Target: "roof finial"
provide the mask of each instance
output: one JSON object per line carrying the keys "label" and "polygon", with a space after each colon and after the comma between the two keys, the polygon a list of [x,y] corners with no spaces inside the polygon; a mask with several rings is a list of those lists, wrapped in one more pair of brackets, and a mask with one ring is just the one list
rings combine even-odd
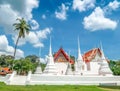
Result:
{"label": "roof finial", "polygon": [[41,46],[39,49],[39,57],[41,57]]}
{"label": "roof finial", "polygon": [[52,52],[51,43],[51,35],[50,37],[50,43],[49,52],[49,56],[52,56]]}
{"label": "roof finial", "polygon": [[102,42],[100,40],[100,47],[102,55],[102,60],[106,59],[105,58],[102,45]]}
{"label": "roof finial", "polygon": [[78,37],[78,59],[81,60],[82,59],[81,54],[80,47],[79,36]]}

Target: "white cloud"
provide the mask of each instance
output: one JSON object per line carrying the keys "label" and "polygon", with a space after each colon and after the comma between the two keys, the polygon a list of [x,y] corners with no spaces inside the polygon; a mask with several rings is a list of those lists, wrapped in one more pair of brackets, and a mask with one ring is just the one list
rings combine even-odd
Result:
{"label": "white cloud", "polygon": [[36,43],[33,45],[35,48],[41,47],[44,47],[44,44],[40,42]]}
{"label": "white cloud", "polygon": [[[13,47],[9,45],[8,41],[5,35],[0,35],[0,55],[4,54],[7,55],[12,55],[14,52],[14,48]],[[22,50],[18,49],[16,51],[16,58],[19,58],[24,57],[24,52]]]}
{"label": "white cloud", "polygon": [[64,5],[63,3],[60,8],[59,6],[59,8],[61,11],[60,12],[56,11],[55,12],[56,18],[60,19],[61,20],[66,20],[67,18],[67,13],[66,13],[69,8],[69,7]]}
{"label": "white cloud", "polygon": [[[18,45],[20,45],[18,46],[26,44],[26,42],[28,42],[34,46],[32,47],[44,47],[44,43],[43,45],[42,40],[46,39],[48,34],[50,34],[52,29],[50,28],[45,28],[45,29],[33,32],[30,31],[29,35],[25,35],[27,36],[23,39],[24,38],[20,38]],[[16,42],[17,36],[16,34],[13,38],[14,42],[15,44]]]}
{"label": "white cloud", "polygon": [[47,38],[47,34],[51,34],[50,33],[52,29],[53,28],[46,28],[40,31],[38,31],[36,32],[38,37],[41,38]]}
{"label": "white cloud", "polygon": [[111,14],[111,12],[117,10],[120,6],[120,2],[119,2],[116,0],[112,1],[114,2],[108,2],[110,3],[103,8],[103,9],[106,14]]}
{"label": "white cloud", "polygon": [[9,33],[13,32],[13,28],[12,24],[16,22],[15,20],[19,17],[24,17],[27,21],[32,20],[33,17],[32,12],[33,9],[38,7],[38,2],[39,4],[38,0],[0,0],[0,25],[4,28],[5,32]]}
{"label": "white cloud", "polygon": [[46,15],[44,13],[42,16],[42,19],[46,19]]}
{"label": "white cloud", "polygon": [[115,1],[109,3],[108,8],[113,9],[111,10],[115,10],[120,7],[120,2],[117,1],[117,0],[113,0]]}
{"label": "white cloud", "polygon": [[28,18],[29,21],[33,16],[32,15],[32,11],[33,9],[38,7],[39,5],[39,4],[38,0],[27,0],[25,1],[26,7],[26,8],[24,12],[27,12],[24,14],[26,18]]}
{"label": "white cloud", "polygon": [[13,32],[12,24],[14,23],[17,17],[19,17],[18,13],[17,12],[12,10],[11,6],[8,4],[4,4],[6,5],[0,5],[0,24],[3,28],[4,26],[5,32],[9,33]]}
{"label": "white cloud", "polygon": [[37,21],[33,19],[31,20],[30,21],[31,25],[30,23],[32,30],[37,30],[39,27],[39,25]]}
{"label": "white cloud", "polygon": [[40,63],[46,64],[46,60],[44,58],[40,58]]}
{"label": "white cloud", "polygon": [[0,50],[4,50],[7,49],[8,45],[8,42],[6,36],[0,35]]}
{"label": "white cloud", "polygon": [[72,8],[75,10],[79,10],[79,12],[86,11],[88,9],[95,7],[95,5],[94,5],[96,0],[73,0],[73,4]]}
{"label": "white cloud", "polygon": [[85,30],[86,29],[92,31],[101,30],[110,29],[114,30],[117,26],[117,22],[105,17],[104,14],[103,10],[99,7],[95,7],[97,8],[91,13],[93,14],[91,14],[87,17],[84,18],[84,22],[83,22]]}

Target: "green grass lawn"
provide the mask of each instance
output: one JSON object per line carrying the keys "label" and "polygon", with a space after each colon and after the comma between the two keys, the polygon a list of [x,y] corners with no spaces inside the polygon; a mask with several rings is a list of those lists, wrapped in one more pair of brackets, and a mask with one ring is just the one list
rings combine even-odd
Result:
{"label": "green grass lawn", "polygon": [[21,86],[7,85],[3,84],[5,83],[0,83],[0,91],[120,91],[120,87],[117,86],[113,87],[106,87],[92,86],[87,86],[73,85],[41,85],[29,86],[31,85],[27,86]]}

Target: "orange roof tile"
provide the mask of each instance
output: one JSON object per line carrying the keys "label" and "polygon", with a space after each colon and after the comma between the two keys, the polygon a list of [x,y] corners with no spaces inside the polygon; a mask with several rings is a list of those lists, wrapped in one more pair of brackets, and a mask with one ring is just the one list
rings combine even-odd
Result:
{"label": "orange roof tile", "polygon": [[89,51],[84,54],[83,53],[83,57],[82,55],[84,61],[86,62],[90,62],[93,58],[94,60],[94,58],[98,52],[101,57],[102,55],[101,50],[99,48],[95,48]]}
{"label": "orange roof tile", "polygon": [[3,68],[2,69],[2,70],[7,71],[11,70],[9,69],[11,68],[5,67]]}

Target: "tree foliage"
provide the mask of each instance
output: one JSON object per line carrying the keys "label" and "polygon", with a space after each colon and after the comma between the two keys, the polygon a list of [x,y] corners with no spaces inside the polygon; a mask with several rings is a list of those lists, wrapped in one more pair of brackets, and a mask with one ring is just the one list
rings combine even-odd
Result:
{"label": "tree foliage", "polygon": [[24,58],[29,59],[30,59],[30,61],[34,63],[35,61],[36,63],[36,61],[39,57],[35,55],[29,55]]}
{"label": "tree foliage", "polygon": [[14,57],[10,55],[1,55],[0,58],[0,66],[3,67],[8,67],[12,68],[12,64]]}
{"label": "tree foliage", "polygon": [[110,67],[114,75],[120,75],[120,60],[118,61],[112,61],[111,59],[109,66],[110,64]]}
{"label": "tree foliage", "polygon": [[30,71],[34,72],[36,70],[37,64],[38,63],[32,63],[30,59],[24,58],[26,59],[23,59],[15,60],[14,64],[14,68],[13,66],[14,70],[18,71],[17,72],[17,74],[24,75],[25,75]]}
{"label": "tree foliage", "polygon": [[1,55],[0,58],[0,67],[8,67],[12,69],[12,70],[16,70],[17,72],[17,74],[24,75],[25,75],[29,72],[27,71],[31,71],[30,70],[34,73],[38,64],[38,62],[34,61],[34,62],[30,60],[32,59],[28,58],[23,58],[15,60],[14,61],[14,57],[9,55]]}

